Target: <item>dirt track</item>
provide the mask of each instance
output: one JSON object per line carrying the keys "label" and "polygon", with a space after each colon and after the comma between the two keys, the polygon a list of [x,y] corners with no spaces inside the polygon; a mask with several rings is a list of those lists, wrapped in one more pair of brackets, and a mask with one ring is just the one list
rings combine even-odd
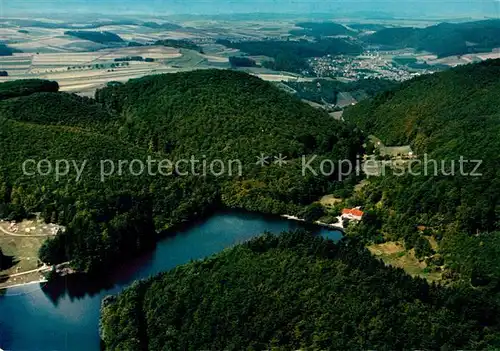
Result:
{"label": "dirt track", "polygon": [[56,235],[48,234],[34,235],[22,234],[18,234],[10,232],[6,230],[1,226],[0,227],[0,231],[7,235],[11,236],[28,238],[31,237],[51,237]]}

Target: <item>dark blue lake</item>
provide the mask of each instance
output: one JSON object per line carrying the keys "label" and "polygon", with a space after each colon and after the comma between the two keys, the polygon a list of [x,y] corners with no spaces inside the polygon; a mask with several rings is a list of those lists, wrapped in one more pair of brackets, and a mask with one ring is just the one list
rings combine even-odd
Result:
{"label": "dark blue lake", "polygon": [[187,228],[178,230],[175,236],[167,238],[159,242],[154,252],[142,256],[118,268],[114,274],[102,281],[88,281],[85,277],[75,276],[49,284],[36,284],[0,291],[0,349],[18,351],[80,350],[85,351],[100,350],[98,330],[100,303],[104,296],[117,293],[129,285],[135,280],[148,277],[194,260],[210,256],[236,244],[243,242],[266,231],[274,233],[301,228],[306,228],[333,240],[338,240],[343,236],[340,232],[289,220],[244,212],[226,212],[213,215],[207,219],[194,223]]}

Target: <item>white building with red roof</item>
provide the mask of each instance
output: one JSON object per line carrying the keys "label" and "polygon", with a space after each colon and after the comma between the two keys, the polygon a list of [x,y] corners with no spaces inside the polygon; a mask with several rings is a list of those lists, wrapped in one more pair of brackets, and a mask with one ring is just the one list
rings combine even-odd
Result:
{"label": "white building with red roof", "polygon": [[362,218],[364,214],[365,213],[358,208],[351,209],[347,209],[347,208],[342,211],[342,216],[341,216],[343,220],[346,219],[350,220],[361,221]]}

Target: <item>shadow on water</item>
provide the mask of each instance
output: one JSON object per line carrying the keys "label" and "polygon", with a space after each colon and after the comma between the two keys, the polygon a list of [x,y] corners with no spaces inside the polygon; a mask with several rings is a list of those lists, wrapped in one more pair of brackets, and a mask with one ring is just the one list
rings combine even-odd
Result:
{"label": "shadow on water", "polygon": [[[109,291],[116,287],[121,287],[131,284],[134,280],[146,278],[140,276],[140,272],[149,271],[152,266],[153,260],[157,248],[156,245],[147,251],[129,261],[119,264],[110,271],[104,274],[95,275],[79,274],[72,274],[62,277],[57,277],[42,286],[42,290],[56,307],[62,297],[67,296],[72,300],[77,299],[82,299],[86,297],[92,297],[99,294],[104,291]],[[179,236],[188,235],[189,230],[204,222],[207,218],[203,217],[193,221],[180,224],[173,227],[158,234],[158,242],[168,240]]]}
{"label": "shadow on water", "polygon": [[42,290],[56,307],[62,297],[68,296],[71,301],[76,300],[83,299],[87,297],[94,297],[104,291],[108,291],[114,288],[122,286],[132,282],[136,273],[140,269],[147,269],[150,263],[150,259],[153,253],[151,251],[147,256],[143,256],[126,265],[122,265],[117,267],[110,273],[98,275],[91,275],[80,273],[72,274],[62,277],[56,277],[48,283],[43,285]]}
{"label": "shadow on water", "polygon": [[41,289],[54,305],[54,306],[58,306],[60,299],[65,296],[69,296],[71,301],[77,299],[81,299],[87,296],[93,296],[97,294],[102,290],[108,288],[112,288],[112,285],[108,285],[105,280],[95,280],[84,274],[74,274],[63,277],[59,277],[55,278],[48,283],[43,285]]}
{"label": "shadow on water", "polygon": [[56,277],[42,287],[42,290],[55,306],[57,306],[61,298],[65,296],[69,297],[71,301],[97,296],[102,292],[111,290],[117,287],[122,287],[131,283],[135,280],[142,278],[137,276],[139,271],[148,271],[151,266],[156,247],[136,258],[124,263],[118,265],[108,272],[92,275],[81,273],[72,274],[62,277]]}
{"label": "shadow on water", "polygon": [[[72,274],[62,277],[56,277],[49,282],[43,285],[42,290],[45,294],[56,307],[59,303],[60,299],[67,296],[73,301],[75,299],[82,299],[86,297],[92,297],[105,291],[109,291],[118,287],[123,287],[132,283],[134,280],[148,278],[140,276],[140,272],[145,272],[150,271],[157,248],[156,244],[148,250],[137,257],[125,262],[120,263],[109,272],[97,275],[79,274]],[[207,217],[203,217],[195,220],[177,225],[158,234],[158,243],[178,236],[187,235],[189,230],[205,221]]]}

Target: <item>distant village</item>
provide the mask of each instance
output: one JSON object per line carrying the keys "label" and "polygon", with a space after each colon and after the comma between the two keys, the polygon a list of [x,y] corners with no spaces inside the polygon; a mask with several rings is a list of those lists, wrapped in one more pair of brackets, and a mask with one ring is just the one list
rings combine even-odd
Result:
{"label": "distant village", "polygon": [[368,51],[357,57],[346,55],[333,56],[331,55],[310,59],[309,63],[315,75],[321,77],[344,78],[354,80],[373,78],[380,78],[397,81],[405,81],[424,74],[430,74],[435,72],[432,67],[423,63],[420,65],[427,68],[419,69],[411,69],[407,66],[396,63],[387,55],[383,55],[376,51]]}

